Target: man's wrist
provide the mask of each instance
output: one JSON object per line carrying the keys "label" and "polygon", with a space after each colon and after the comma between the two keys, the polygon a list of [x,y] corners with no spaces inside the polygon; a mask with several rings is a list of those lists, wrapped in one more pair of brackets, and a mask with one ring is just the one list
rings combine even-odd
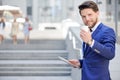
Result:
{"label": "man's wrist", "polygon": [[93,41],[93,39],[90,39],[87,43],[90,47]]}

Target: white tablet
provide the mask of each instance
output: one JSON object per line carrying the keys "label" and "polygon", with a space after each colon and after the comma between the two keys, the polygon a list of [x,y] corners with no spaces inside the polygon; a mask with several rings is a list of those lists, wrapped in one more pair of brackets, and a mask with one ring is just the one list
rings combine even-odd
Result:
{"label": "white tablet", "polygon": [[59,59],[69,64],[71,63],[66,59],[60,56],[58,56]]}
{"label": "white tablet", "polygon": [[77,67],[75,65],[70,62],[66,59],[60,56],[58,56],[59,59],[65,62],[74,67]]}

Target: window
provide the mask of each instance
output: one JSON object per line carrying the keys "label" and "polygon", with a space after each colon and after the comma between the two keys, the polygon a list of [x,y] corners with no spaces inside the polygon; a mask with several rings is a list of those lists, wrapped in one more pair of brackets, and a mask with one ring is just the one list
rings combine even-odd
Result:
{"label": "window", "polygon": [[111,5],[111,0],[107,0],[107,4]]}
{"label": "window", "polygon": [[28,6],[30,7],[27,7],[27,15],[32,15],[32,7]]}
{"label": "window", "polygon": [[120,4],[120,0],[118,0],[118,4]]}

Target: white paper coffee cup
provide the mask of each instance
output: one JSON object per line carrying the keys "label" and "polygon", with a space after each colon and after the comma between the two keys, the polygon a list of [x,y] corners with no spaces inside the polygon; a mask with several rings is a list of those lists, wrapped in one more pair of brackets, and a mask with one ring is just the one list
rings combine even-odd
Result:
{"label": "white paper coffee cup", "polygon": [[88,26],[81,26],[80,29],[82,30],[86,30],[84,31],[89,32],[89,30]]}

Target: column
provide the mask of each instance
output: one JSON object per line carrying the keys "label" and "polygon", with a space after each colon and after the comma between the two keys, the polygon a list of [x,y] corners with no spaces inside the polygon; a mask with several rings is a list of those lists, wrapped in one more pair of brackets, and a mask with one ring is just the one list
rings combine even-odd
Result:
{"label": "column", "polygon": [[33,16],[33,24],[34,28],[38,28],[38,23],[39,25],[38,18],[38,0],[33,0],[33,12],[32,10]]}

